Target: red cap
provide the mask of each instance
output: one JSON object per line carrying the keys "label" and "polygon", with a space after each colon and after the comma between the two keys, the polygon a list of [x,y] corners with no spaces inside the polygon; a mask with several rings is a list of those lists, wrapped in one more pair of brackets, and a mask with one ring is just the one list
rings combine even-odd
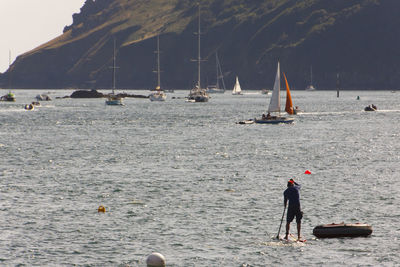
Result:
{"label": "red cap", "polygon": [[291,178],[288,182],[288,183],[293,184],[294,184],[294,180],[292,179]]}

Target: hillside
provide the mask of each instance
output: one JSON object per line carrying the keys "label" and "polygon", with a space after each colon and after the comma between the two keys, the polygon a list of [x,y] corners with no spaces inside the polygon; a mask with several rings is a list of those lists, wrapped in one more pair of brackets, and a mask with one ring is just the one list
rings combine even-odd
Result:
{"label": "hillside", "polygon": [[[311,65],[313,69],[314,84],[320,89],[334,89],[336,85],[336,73],[340,73],[342,86],[346,89],[396,89],[400,81],[399,49],[400,45],[400,2],[392,0],[268,0],[261,1],[242,0],[201,0],[201,23],[202,31],[201,54],[206,61],[202,62],[202,84],[215,83],[215,54],[217,50],[228,88],[233,86],[235,76],[239,75],[243,89],[259,89],[272,87],[277,60],[281,61],[281,68],[286,74],[292,87],[303,90],[309,82]],[[13,88],[110,88],[113,47],[113,39],[117,44],[117,88],[153,88],[157,82],[153,72],[155,65],[156,36],[160,34],[162,83],[165,88],[190,89],[197,79],[196,64],[190,60],[197,57],[197,37],[192,33],[197,32],[198,20],[198,4],[191,0],[87,0],[80,13],[73,15],[73,24],[65,27],[62,35],[18,57],[8,71],[0,76],[0,87],[6,87],[11,74]]]}

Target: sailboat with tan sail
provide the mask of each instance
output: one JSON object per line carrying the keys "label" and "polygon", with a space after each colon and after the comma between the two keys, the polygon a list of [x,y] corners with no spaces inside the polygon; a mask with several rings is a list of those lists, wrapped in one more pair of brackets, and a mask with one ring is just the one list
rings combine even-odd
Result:
{"label": "sailboat with tan sail", "polygon": [[[267,116],[263,115],[261,119],[255,119],[254,121],[255,123],[264,124],[274,124],[285,123],[285,124],[294,122],[293,118],[284,117],[280,115],[281,110],[280,109],[280,63],[278,62],[277,66],[277,70],[275,80],[272,94],[269,106],[267,112],[268,110],[268,114]],[[270,112],[279,114],[272,116]],[[292,102],[293,101],[289,101],[289,108],[290,106],[290,102]],[[287,86],[287,90],[290,92],[290,91]],[[289,94],[290,97],[290,93]]]}

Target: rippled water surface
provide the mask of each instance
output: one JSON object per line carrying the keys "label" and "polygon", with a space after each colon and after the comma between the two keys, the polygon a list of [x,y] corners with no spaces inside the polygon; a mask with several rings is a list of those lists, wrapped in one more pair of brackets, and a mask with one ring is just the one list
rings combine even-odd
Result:
{"label": "rippled water surface", "polygon": [[[400,192],[398,185],[400,169],[400,93],[387,91],[343,91],[338,99],[334,91],[292,92],[295,104],[306,111],[297,116],[294,125],[239,125],[234,122],[259,116],[265,110],[270,96],[253,93],[241,96],[213,95],[209,103],[187,103],[182,99],[172,99],[186,96],[188,92],[179,91],[169,95],[165,103],[151,102],[147,99],[126,99],[123,107],[105,106],[104,99],[54,99],[71,93],[71,91],[50,91],[53,101],[45,102],[33,111],[24,111],[23,106],[44,91],[16,90],[17,103],[0,103],[0,266],[145,266],[146,256],[155,251],[165,255],[168,266],[318,266],[391,266],[400,263],[399,248]],[[302,185],[301,199],[304,214],[302,235],[308,240],[305,244],[286,244],[275,240],[283,210],[282,194],[288,179],[293,177]],[[369,223],[375,232],[369,238],[315,239],[311,230],[318,224],[344,221]],[[364,112],[362,108],[373,103],[378,107],[379,112]],[[100,204],[106,207],[107,213],[96,212]],[[304,175],[305,170],[310,170],[312,175]]]}

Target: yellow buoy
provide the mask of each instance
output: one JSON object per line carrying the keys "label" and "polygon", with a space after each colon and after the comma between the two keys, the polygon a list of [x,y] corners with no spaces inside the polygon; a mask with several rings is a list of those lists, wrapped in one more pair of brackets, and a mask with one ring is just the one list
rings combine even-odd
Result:
{"label": "yellow buoy", "polygon": [[101,206],[98,207],[98,212],[104,212],[102,213],[106,212],[106,211],[105,207],[101,205]]}

